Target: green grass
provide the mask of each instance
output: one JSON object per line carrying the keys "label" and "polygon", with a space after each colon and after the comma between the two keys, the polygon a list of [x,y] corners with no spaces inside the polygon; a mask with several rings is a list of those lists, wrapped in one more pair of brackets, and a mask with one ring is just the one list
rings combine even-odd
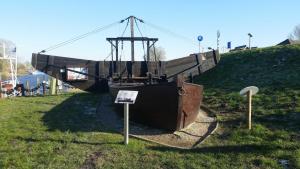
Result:
{"label": "green grass", "polygon": [[[264,168],[270,165],[270,168],[276,168],[280,167],[278,161],[282,159],[289,160],[289,168],[300,168],[300,157],[299,153],[300,149],[300,45],[289,45],[287,46],[279,46],[247,51],[234,52],[222,55],[221,61],[217,67],[209,71],[196,79],[197,83],[204,85],[205,89],[204,101],[209,107],[218,111],[217,117],[220,122],[221,128],[215,136],[210,140],[212,145],[221,143],[224,145],[232,144],[237,145],[245,144],[266,145],[266,147],[256,153],[248,162],[257,165],[262,168]],[[238,93],[242,88],[253,85],[258,86],[260,90],[258,94],[253,97],[253,131],[246,131],[246,98],[240,97]],[[268,149],[273,149],[270,154],[261,155]]]}
{"label": "green grass", "polygon": [[[218,111],[217,117],[220,122],[220,126],[216,133],[209,138],[205,143],[192,150],[178,150],[131,138],[128,147],[122,144],[123,136],[100,125],[97,114],[87,114],[86,112],[93,112],[101,99],[101,95],[82,93],[42,97],[23,97],[0,100],[0,168],[173,168],[283,168],[279,161],[288,159],[288,168],[300,168],[300,109],[299,105],[300,93],[300,78],[299,74],[300,56],[300,46],[286,46],[261,49],[251,51],[236,52],[223,55],[220,64],[215,68],[195,80],[205,86],[205,104]],[[246,99],[238,95],[239,89],[251,85],[256,85],[261,89],[253,99],[253,130],[247,131],[245,124]]]}

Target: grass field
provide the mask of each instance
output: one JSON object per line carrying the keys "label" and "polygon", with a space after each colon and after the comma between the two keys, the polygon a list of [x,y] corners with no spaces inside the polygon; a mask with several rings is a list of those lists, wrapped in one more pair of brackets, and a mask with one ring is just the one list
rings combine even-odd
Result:
{"label": "grass field", "polygon": [[[128,147],[122,144],[123,137],[101,125],[95,111],[97,104],[101,99],[101,95],[85,93],[75,93],[56,96],[38,97],[25,97],[0,100],[0,168],[173,168],[286,168],[300,168],[300,50],[300,46],[285,46],[230,53],[223,55],[220,64],[214,69],[197,78],[196,82],[205,85],[205,104],[216,110],[220,126],[217,132],[196,149],[190,150],[180,150],[161,146],[151,143],[131,138]],[[238,95],[239,90],[250,85],[256,85],[261,89],[253,99],[253,130],[247,131],[245,124],[246,99]]]}

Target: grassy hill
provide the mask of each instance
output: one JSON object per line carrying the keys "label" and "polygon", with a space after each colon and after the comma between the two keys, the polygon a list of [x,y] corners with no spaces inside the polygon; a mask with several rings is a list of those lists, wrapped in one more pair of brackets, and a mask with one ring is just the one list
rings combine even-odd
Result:
{"label": "grassy hill", "polygon": [[[300,46],[281,46],[275,47],[230,53],[223,55],[219,65],[196,79],[197,83],[205,85],[205,96],[204,101],[207,106],[216,110],[220,125],[216,133],[198,147],[192,150],[178,150],[131,138],[128,147],[122,144],[123,137],[119,133],[115,133],[99,123],[98,116],[94,112],[102,95],[85,93],[69,94],[56,96],[38,97],[22,97],[0,100],[0,168],[146,168],[225,168],[300,168],[300,83]],[[253,130],[248,131],[245,122],[246,100],[238,94],[239,90],[250,85],[257,85],[260,89],[259,93],[253,97]]]}
{"label": "grassy hill", "polygon": [[203,83],[205,85],[209,88],[215,88],[223,89],[227,91],[239,90],[242,87],[249,85],[255,85],[261,88],[266,89],[274,88],[279,89],[293,88],[295,89],[300,88],[300,45],[287,45],[285,46],[278,46],[274,47],[262,48],[251,50],[239,51],[223,54],[220,62],[218,66],[210,71],[201,76],[198,80],[199,83]]}
{"label": "grassy hill", "polygon": [[[259,157],[253,157],[252,162],[260,166],[273,166],[269,168],[276,168],[282,159],[288,160],[290,168],[300,168],[300,45],[289,45],[285,46],[280,46],[257,49],[249,51],[241,51],[224,54],[218,66],[197,78],[196,82],[205,86],[205,95],[204,102],[211,108],[217,110],[218,114],[218,118],[221,124],[221,130],[219,130],[219,136],[214,137],[216,142],[222,142],[226,144],[250,144],[265,145],[269,147],[278,149],[267,155],[263,155]],[[259,87],[260,91],[253,99],[253,116],[254,126],[253,130],[249,132],[245,130],[246,121],[246,100],[237,93],[244,87],[253,85]]]}

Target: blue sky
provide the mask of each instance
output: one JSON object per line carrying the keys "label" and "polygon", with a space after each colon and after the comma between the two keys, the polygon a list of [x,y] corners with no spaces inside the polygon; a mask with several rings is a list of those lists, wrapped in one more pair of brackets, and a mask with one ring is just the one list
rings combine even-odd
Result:
{"label": "blue sky", "polygon": [[[149,1],[141,0],[121,1],[123,0],[105,1],[97,1],[87,0],[83,1],[59,0],[29,0],[25,1],[15,0],[1,1],[1,12],[0,37],[14,42],[17,47],[17,55],[21,61],[29,61],[31,57],[31,53],[40,51],[50,46],[97,28],[114,22],[120,20],[129,16],[134,15],[148,22],[170,30],[191,40],[187,41],[159,31],[146,25],[140,26],[144,36],[153,37],[158,37],[159,41],[157,45],[165,49],[167,59],[171,59],[186,56],[199,50],[197,39],[197,35],[201,35],[205,38],[201,44],[202,48],[212,47],[216,48],[216,33],[219,29],[221,33],[220,42],[220,48],[226,45],[227,41],[232,41],[232,47],[249,43],[247,33],[251,32],[253,35],[252,44],[259,47],[272,46],[287,38],[296,25],[300,24],[300,0],[294,0],[277,1],[273,0],[229,0],[225,1],[217,0],[153,0]],[[98,60],[102,60],[110,53],[110,47],[104,38],[119,36],[125,27],[125,24],[120,24],[106,31],[101,32],[81,40],[75,43],[49,52],[51,54],[69,57]],[[141,58],[143,52],[141,44],[137,44],[137,57]],[[129,45],[125,45],[123,58],[130,58],[129,53]],[[135,35],[139,35],[137,31]],[[129,35],[128,31],[125,35]]]}

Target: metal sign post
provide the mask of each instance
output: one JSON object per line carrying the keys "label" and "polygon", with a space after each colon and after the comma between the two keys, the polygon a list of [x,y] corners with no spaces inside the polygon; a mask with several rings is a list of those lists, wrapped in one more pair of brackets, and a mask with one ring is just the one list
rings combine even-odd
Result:
{"label": "metal sign post", "polygon": [[255,86],[250,86],[248,87],[247,87],[243,89],[240,91],[240,95],[245,96],[247,96],[248,104],[248,129],[251,130],[252,124],[252,95],[254,95],[260,90]]}
{"label": "metal sign post", "polygon": [[126,146],[129,142],[129,104],[134,104],[137,96],[138,95],[138,91],[137,91],[119,90],[119,91],[116,98],[115,103],[122,104],[124,104],[124,143]]}
{"label": "metal sign post", "polygon": [[201,41],[203,40],[203,36],[199,35],[197,38],[199,43],[199,53],[201,53]]}
{"label": "metal sign post", "polygon": [[128,103],[124,103],[124,144],[127,145],[129,141],[129,135],[128,137],[129,133],[129,105]]}

